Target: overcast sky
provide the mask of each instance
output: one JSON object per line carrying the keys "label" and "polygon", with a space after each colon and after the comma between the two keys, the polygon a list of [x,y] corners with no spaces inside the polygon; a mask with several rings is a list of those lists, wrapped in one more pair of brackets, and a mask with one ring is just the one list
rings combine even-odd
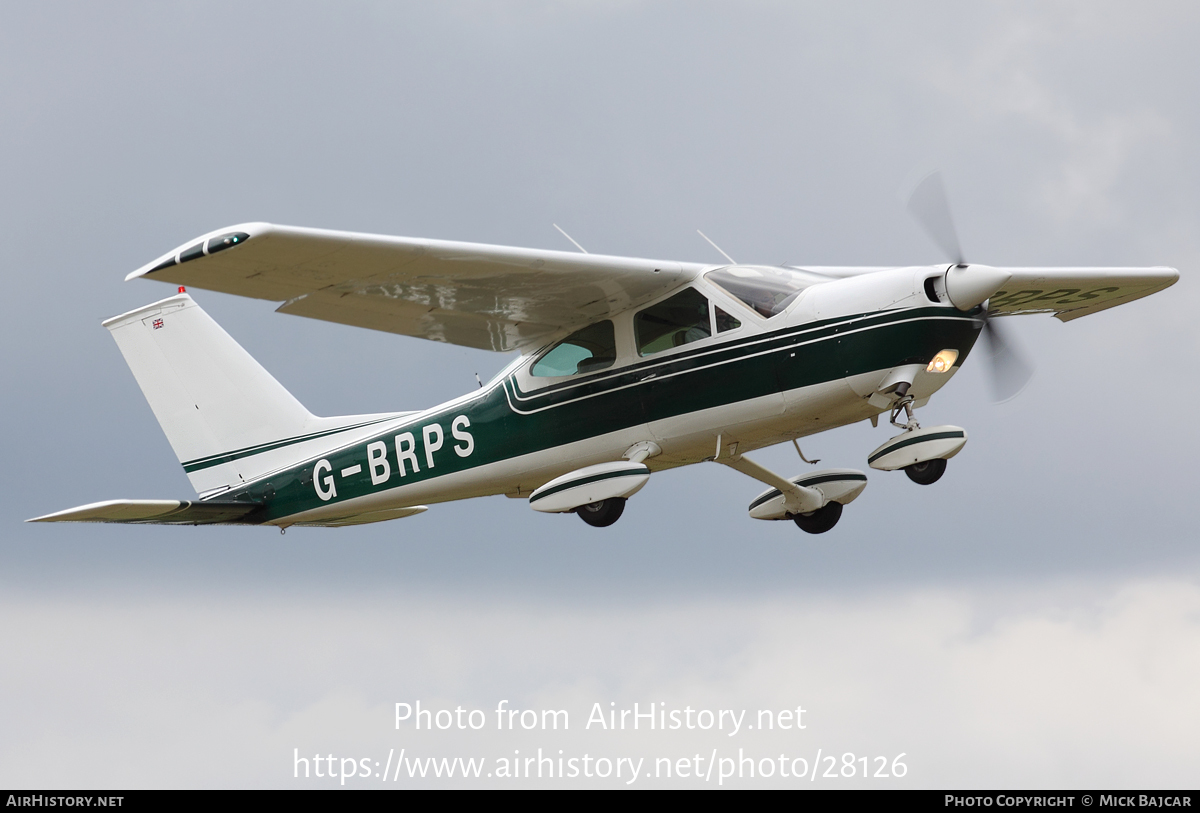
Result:
{"label": "overcast sky", "polygon": [[[375,760],[396,752],[496,758],[532,748],[654,757],[742,747],[756,753],[908,755],[908,775],[872,786],[1195,786],[1200,718],[1200,563],[1194,517],[1200,247],[1199,9],[1188,3],[689,3],[5,3],[0,8],[0,326],[4,386],[0,397],[0,786],[322,786],[293,779],[293,749]],[[1183,277],[1163,294],[1068,324],[1027,316],[1009,324],[1038,373],[1016,401],[990,404],[983,360],[974,358],[918,417],[967,427],[971,440],[935,487],[879,472],[833,532],[817,538],[745,515],[760,484],[708,464],[658,474],[608,530],[499,497],[439,505],[414,518],[343,530],[22,525],[28,517],[108,498],[191,498],[193,491],[101,320],[172,293],[160,282],[121,282],[126,273],[200,233],[244,220],[569,250],[555,222],[592,252],[716,262],[698,227],[741,262],[870,265],[934,263],[942,257],[904,211],[899,192],[920,169],[942,169],[967,258],[992,265],[1172,265]],[[192,290],[194,298],[315,414],[419,409],[468,391],[510,357],[276,314],[273,304]],[[806,731],[604,738],[582,727],[594,702],[722,709],[809,708]],[[569,735],[395,731],[393,704],[418,700],[446,708],[569,708]],[[807,439],[804,452],[832,466],[859,467],[889,432],[863,423]],[[755,456],[789,475],[805,469],[789,446]]]}

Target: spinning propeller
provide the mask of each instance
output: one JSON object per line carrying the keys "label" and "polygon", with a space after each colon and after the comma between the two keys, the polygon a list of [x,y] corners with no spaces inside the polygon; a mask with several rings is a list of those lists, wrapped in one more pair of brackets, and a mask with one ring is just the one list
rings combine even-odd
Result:
{"label": "spinning propeller", "polygon": [[[922,178],[909,195],[907,209],[954,264],[947,272],[945,280],[947,293],[953,305],[965,310],[982,303],[1008,280],[1010,275],[1002,270],[987,266],[968,264],[965,260],[953,221],[940,173],[933,171]],[[1032,376],[1033,367],[1018,350],[1007,328],[1002,329],[985,309],[982,333],[988,344],[991,372],[990,380],[994,401],[1001,402],[1012,399],[1022,391]]]}

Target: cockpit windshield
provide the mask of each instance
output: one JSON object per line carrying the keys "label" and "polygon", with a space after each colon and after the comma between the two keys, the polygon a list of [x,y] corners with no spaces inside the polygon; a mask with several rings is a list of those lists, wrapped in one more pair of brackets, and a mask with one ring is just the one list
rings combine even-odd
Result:
{"label": "cockpit windshield", "polygon": [[769,318],[780,313],[788,307],[802,291],[815,281],[809,276],[786,268],[772,267],[731,266],[708,272],[705,278],[742,302],[764,317]]}

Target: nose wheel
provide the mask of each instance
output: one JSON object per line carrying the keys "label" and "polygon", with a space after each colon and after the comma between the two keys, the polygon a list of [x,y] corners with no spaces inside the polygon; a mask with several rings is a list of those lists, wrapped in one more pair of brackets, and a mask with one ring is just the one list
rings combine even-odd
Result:
{"label": "nose wheel", "polygon": [[921,485],[929,485],[941,478],[947,468],[947,460],[940,458],[909,465],[903,469],[910,480]]}

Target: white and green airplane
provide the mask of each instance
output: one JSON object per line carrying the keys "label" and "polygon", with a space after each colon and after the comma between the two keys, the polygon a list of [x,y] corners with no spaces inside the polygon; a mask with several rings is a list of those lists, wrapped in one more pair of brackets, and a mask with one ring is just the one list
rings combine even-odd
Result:
{"label": "white and green airplane", "polygon": [[[905,471],[916,483],[932,484],[968,440],[959,426],[920,427],[913,416],[958,370],[983,332],[1001,357],[1012,357],[990,317],[1049,312],[1065,322],[1149,295],[1177,281],[1172,268],[998,268],[963,262],[935,175],[924,193],[934,204],[914,211],[954,261],[935,266],[888,268],[775,267],[729,263],[711,265],[351,233],[255,223],[223,228],[191,241],[128,276],[175,283],[180,293],[102,323],[111,332],[199,496],[194,500],[110,500],[35,518],[39,522],[346,526],[410,516],[435,503],[498,494],[527,500],[537,512],[575,512],[591,526],[610,526],[654,472],[714,460],[770,486],[748,504],[751,518],[793,521],[810,534],[829,530],[868,483],[865,472],[849,469],[821,470],[788,479],[749,460],[746,452],[887,414],[901,432],[866,456],[871,469]],[[520,357],[475,392],[425,410],[325,418],[314,416],[205,313],[183,286],[282,302],[279,312],[496,351],[520,350]],[[1028,376],[1015,361],[1003,369],[1018,388]]]}

